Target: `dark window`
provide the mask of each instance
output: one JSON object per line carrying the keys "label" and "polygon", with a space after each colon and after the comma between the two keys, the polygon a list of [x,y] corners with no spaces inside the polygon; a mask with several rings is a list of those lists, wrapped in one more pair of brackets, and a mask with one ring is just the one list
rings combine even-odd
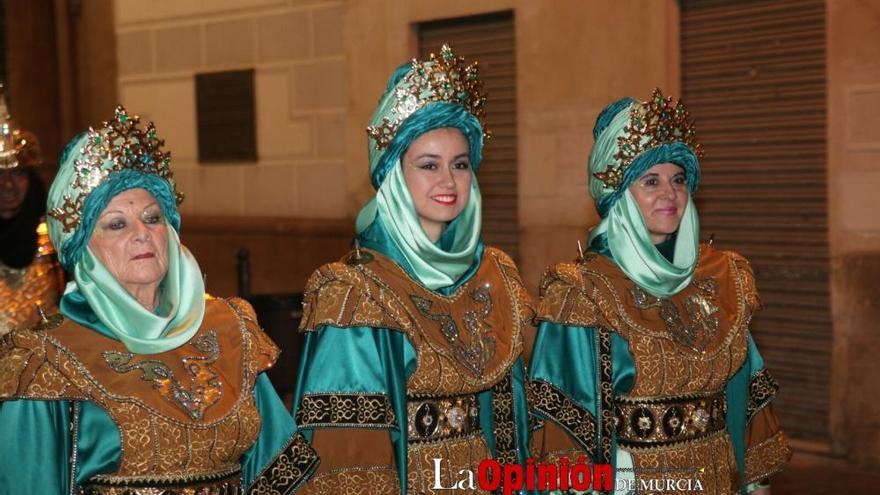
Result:
{"label": "dark window", "polygon": [[198,146],[199,161],[203,163],[239,161],[256,161],[257,157],[255,129],[254,90],[254,70],[220,72],[196,75]]}
{"label": "dark window", "polygon": [[482,231],[484,242],[506,251],[515,261],[519,261],[518,187],[516,107],[516,60],[513,11],[421,23],[418,28],[420,58],[427,58],[431,52],[439,54],[443,43],[448,43],[456,55],[464,57],[467,63],[479,62],[480,78],[487,94],[486,111],[486,122],[493,136],[485,142],[482,161],[478,176],[482,199],[483,220]]}

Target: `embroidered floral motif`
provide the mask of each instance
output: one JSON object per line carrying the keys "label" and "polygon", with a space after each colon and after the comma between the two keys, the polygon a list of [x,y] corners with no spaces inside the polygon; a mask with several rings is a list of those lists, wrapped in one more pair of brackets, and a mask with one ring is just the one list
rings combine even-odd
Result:
{"label": "embroidered floral motif", "polygon": [[205,356],[188,356],[180,360],[191,377],[194,386],[186,388],[176,377],[171,368],[161,361],[153,359],[132,363],[133,353],[114,351],[105,351],[101,354],[112,370],[118,373],[126,373],[140,369],[142,380],[153,382],[153,386],[162,396],[180,407],[193,419],[203,419],[205,411],[217,402],[222,395],[221,384],[217,375],[210,367],[219,357],[220,351],[216,333],[210,330],[189,343],[198,350],[209,355]]}
{"label": "embroidered floral motif", "polygon": [[693,285],[698,288],[699,292],[686,298],[683,305],[690,323],[686,323],[679,308],[672,300],[654,297],[648,294],[638,286],[633,286],[630,290],[635,306],[641,309],[658,309],[660,316],[673,339],[680,344],[685,345],[701,352],[705,351],[708,345],[714,340],[719,328],[718,307],[714,302],[717,296],[717,284],[714,279],[708,277],[704,279],[694,280]]}
{"label": "embroidered floral motif", "polygon": [[452,346],[457,361],[464,366],[475,376],[480,376],[495,354],[495,342],[483,320],[488,317],[492,310],[492,302],[489,285],[485,284],[474,288],[469,294],[472,300],[483,305],[475,309],[466,312],[463,318],[465,328],[469,336],[469,344],[463,341],[457,324],[453,317],[445,313],[432,313],[433,302],[411,293],[410,298],[420,313],[427,319],[439,322],[441,333]]}

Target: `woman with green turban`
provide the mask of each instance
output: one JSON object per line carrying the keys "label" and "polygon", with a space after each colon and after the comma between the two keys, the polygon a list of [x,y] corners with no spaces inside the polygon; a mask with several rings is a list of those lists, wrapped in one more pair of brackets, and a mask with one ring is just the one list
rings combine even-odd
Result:
{"label": "woman with green turban", "polygon": [[536,415],[544,420],[544,428],[535,434],[538,453],[546,461],[588,454],[594,462],[615,464],[615,487],[620,493],[640,492],[733,494],[768,490],[766,478],[782,469],[791,453],[770,403],[779,387],[766,370],[747,327],[760,302],[750,264],[738,254],[699,243],[699,223],[692,197],[700,181],[699,146],[685,108],[655,90],[650,100],[642,102],[627,98],[612,103],[600,113],[593,131],[595,142],[589,160],[589,187],[602,221],[590,234],[589,248],[576,262],[555,264],[542,278],[538,311],[539,329],[529,372],[534,400],[531,405]]}
{"label": "woman with green turban", "polygon": [[521,336],[533,317],[532,305],[511,259],[500,250],[483,246],[480,237],[480,193],[475,174],[481,160],[484,132],[481,122],[483,101],[475,65],[467,66],[444,45],[439,57],[404,65],[393,74],[368,128],[371,179],[377,194],[359,213],[355,249],[341,261],[323,266],[312,275],[306,288],[302,330],[306,335],[292,411],[297,424],[321,459],[317,472],[304,487],[308,493],[454,493],[445,490],[460,489],[467,493],[484,493],[476,481],[477,465],[486,458],[509,464],[525,463],[528,432]]}
{"label": "woman with green turban", "polygon": [[287,494],[296,488],[296,469],[308,470],[309,449],[263,372],[273,364],[279,351],[258,326],[252,308],[240,299],[206,299],[201,272],[191,253],[179,242],[179,200],[170,168],[170,155],[163,151],[152,122],[144,129],[119,106],[112,121],[73,138],[62,154],[59,171],[49,191],[49,233],[63,267],[73,276],[60,302],[60,314],[44,315],[34,328],[14,330],[0,341],[0,436],[7,447],[0,450],[0,493],[66,494],[241,493],[245,490]]}

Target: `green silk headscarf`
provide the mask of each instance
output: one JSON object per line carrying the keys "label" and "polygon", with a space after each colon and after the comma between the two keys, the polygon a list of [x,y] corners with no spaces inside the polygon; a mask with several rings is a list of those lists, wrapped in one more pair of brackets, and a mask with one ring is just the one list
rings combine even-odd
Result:
{"label": "green silk headscarf", "polygon": [[[205,314],[204,286],[200,269],[193,256],[180,242],[178,235],[180,222],[176,193],[165,156],[157,150],[155,132],[150,126],[146,133],[131,125],[138,123],[135,117],[130,118],[118,109],[115,120],[99,129],[80,134],[69,143],[62,154],[58,172],[49,192],[47,203],[50,214],[48,221],[49,236],[58,253],[62,265],[73,274],[74,281],[70,282],[60,304],[62,313],[74,320],[123,343],[130,352],[137,354],[154,354],[170,350],[185,344],[197,331]],[[126,190],[140,188],[151,193],[161,207],[168,226],[168,272],[160,284],[159,303],[155,311],[148,311],[136,301],[87,247],[97,219],[113,197]],[[103,139],[111,145],[102,153],[90,152],[89,146]],[[162,158],[164,176],[149,167],[156,158]],[[81,198],[75,209],[63,208],[74,198]],[[72,214],[77,222],[66,222],[65,212]],[[137,142],[148,143],[153,147],[139,147]],[[126,127],[119,124],[123,117]]]}
{"label": "green silk headscarf", "polygon": [[[370,122],[372,128],[390,121],[398,123],[387,146],[379,146],[375,138],[369,140],[370,171],[376,194],[360,211],[356,223],[356,231],[360,238],[383,237],[388,239],[403,259],[403,264],[420,283],[432,291],[453,285],[467,272],[473,263],[481,245],[481,196],[475,173],[482,160],[483,128],[477,117],[471,113],[462,101],[439,101],[431,89],[423,89],[417,98],[413,97],[414,88],[425,88],[419,85],[420,69],[429,71],[435,67],[436,61],[408,63],[397,69],[390,79],[385,92]],[[437,128],[457,128],[468,139],[472,179],[468,202],[461,214],[448,224],[438,242],[432,242],[423,230],[402,170],[401,158],[410,144],[422,134]],[[377,236],[371,231],[383,228],[383,233]]]}
{"label": "green silk headscarf", "polygon": [[[683,141],[669,140],[660,144],[652,143],[648,136],[642,136],[640,142],[644,149],[628,164],[622,168],[622,180],[616,187],[600,179],[601,174],[620,163],[615,155],[619,152],[622,141],[628,139],[633,125],[633,110],[640,111],[648,104],[626,97],[611,104],[600,113],[593,131],[595,140],[589,162],[589,189],[602,219],[599,225],[590,232],[589,245],[606,244],[611,256],[629,278],[645,291],[657,297],[669,298],[690,285],[699,255],[699,219],[692,197],[698,186],[700,173],[696,151]],[[667,162],[675,163],[684,169],[690,195],[676,236],[674,257],[672,261],[667,260],[653,244],[639,206],[627,188],[654,165]]]}
{"label": "green silk headscarf", "polygon": [[198,264],[190,252],[180,243],[176,230],[168,228],[168,271],[160,286],[158,306],[154,312],[148,311],[134,298],[126,290],[87,247],[81,260],[75,264],[73,272],[75,281],[69,284],[65,298],[83,298],[103,326],[100,330],[109,331],[109,336],[122,342],[128,350],[136,354],[155,354],[176,348],[188,342],[201,325],[205,307],[203,282]]}

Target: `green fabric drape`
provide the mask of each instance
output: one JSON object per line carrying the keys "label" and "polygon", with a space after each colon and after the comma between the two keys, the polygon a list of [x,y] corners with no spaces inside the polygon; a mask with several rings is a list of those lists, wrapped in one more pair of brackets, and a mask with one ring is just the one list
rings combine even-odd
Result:
{"label": "green fabric drape", "polygon": [[699,254],[699,223],[695,205],[690,197],[676,235],[673,261],[669,261],[652,242],[638,204],[628,189],[619,200],[613,205],[608,215],[591,231],[589,241],[591,245],[601,236],[604,238],[612,257],[630,279],[647,292],[657,297],[668,298],[678,293],[690,284]]}
{"label": "green fabric drape", "polygon": [[481,210],[481,197],[475,174],[472,179],[468,202],[463,211],[446,228],[440,241],[434,243],[424,232],[403,175],[402,166],[398,165],[392,168],[379,188],[375,197],[361,210],[357,220],[356,231],[361,234],[368,230],[377,220],[381,220],[389,242],[393,243],[396,250],[411,269],[412,276],[428,289],[435,290],[453,285],[472,266],[475,254],[480,244]]}
{"label": "green fabric drape", "polygon": [[[198,330],[203,318],[205,309],[203,282],[198,264],[192,255],[180,242],[175,230],[168,228],[168,271],[160,286],[158,307],[152,312],[145,309],[109,272],[88,248],[74,267],[74,282],[69,283],[60,305],[62,313],[74,320],[122,342],[128,350],[136,354],[154,354],[174,349],[187,342]],[[96,319],[101,325],[91,325]]]}

